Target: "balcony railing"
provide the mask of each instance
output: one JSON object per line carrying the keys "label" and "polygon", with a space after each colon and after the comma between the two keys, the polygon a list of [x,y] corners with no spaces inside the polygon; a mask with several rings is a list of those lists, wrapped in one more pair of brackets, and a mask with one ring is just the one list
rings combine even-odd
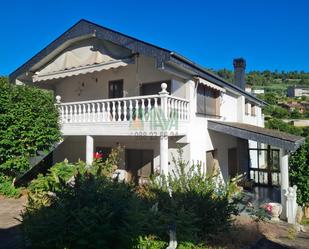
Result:
{"label": "balcony railing", "polygon": [[58,105],[60,112],[61,123],[90,123],[119,122],[134,121],[138,120],[145,121],[151,121],[152,117],[155,115],[160,118],[168,119],[173,118],[179,121],[185,121],[189,120],[189,102],[188,100],[168,95],[166,91],[163,91],[156,95],[151,95],[131,97],[118,98],[98,100],[84,101],[80,102],[60,103],[60,97],[58,96]]}

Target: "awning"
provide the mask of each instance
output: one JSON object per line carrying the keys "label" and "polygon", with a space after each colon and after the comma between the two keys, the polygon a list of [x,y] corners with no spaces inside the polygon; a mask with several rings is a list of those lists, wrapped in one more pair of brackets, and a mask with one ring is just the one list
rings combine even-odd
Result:
{"label": "awning", "polygon": [[225,92],[227,91],[223,88],[204,79],[199,77],[197,77],[198,82],[213,89],[223,92]]}
{"label": "awning", "polygon": [[133,62],[131,54],[129,50],[108,42],[99,40],[95,38],[92,38],[87,40],[81,41],[68,47],[49,62],[36,71],[33,76],[33,81],[35,82],[68,77],[71,76],[107,70],[111,68],[117,68],[121,66],[125,66]]}
{"label": "awning", "polygon": [[38,73],[33,76],[33,82],[43,81],[62,78],[79,75],[89,73],[98,72],[103,70],[107,70],[113,68],[117,68],[122,66],[126,66],[132,61],[117,60],[112,61],[103,63],[90,65],[86,66],[73,68],[60,71],[57,71],[44,74]]}
{"label": "awning", "polygon": [[242,123],[232,122],[208,121],[208,122],[208,129],[211,130],[222,133],[237,137],[248,140],[252,140],[258,142],[271,145],[276,147],[285,149],[289,151],[294,151],[305,142],[305,137],[297,136],[287,133],[261,127],[251,125]]}

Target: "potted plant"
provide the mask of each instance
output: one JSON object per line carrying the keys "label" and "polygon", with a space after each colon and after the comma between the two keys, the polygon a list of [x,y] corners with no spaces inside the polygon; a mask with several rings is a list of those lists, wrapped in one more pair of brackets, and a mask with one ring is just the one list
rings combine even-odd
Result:
{"label": "potted plant", "polygon": [[266,203],[264,207],[268,214],[269,213],[271,216],[271,220],[275,221],[279,221],[279,216],[281,215],[282,211],[282,205],[280,203],[270,202],[271,203]]}

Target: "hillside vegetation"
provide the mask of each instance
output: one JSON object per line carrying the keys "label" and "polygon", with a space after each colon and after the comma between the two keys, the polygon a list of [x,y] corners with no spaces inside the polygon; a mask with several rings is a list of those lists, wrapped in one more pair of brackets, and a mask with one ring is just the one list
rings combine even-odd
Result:
{"label": "hillside vegetation", "polygon": [[[285,95],[284,93],[289,85],[303,85],[309,87],[309,72],[299,71],[292,71],[288,72],[282,71],[281,72],[277,71],[263,70],[265,71],[252,71],[247,73],[246,78],[246,84],[254,88],[262,88],[268,91],[274,91]],[[234,82],[234,74],[232,70],[225,69],[215,70],[214,72],[223,78],[230,82]]]}

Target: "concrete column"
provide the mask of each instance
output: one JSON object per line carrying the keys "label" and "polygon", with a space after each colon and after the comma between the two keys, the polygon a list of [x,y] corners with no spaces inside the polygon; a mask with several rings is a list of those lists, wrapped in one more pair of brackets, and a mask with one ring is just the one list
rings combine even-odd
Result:
{"label": "concrete column", "polygon": [[237,121],[239,122],[243,122],[245,113],[245,97],[243,96],[239,96],[237,99]]}
{"label": "concrete column", "polygon": [[246,103],[245,106],[245,114],[249,115],[253,114],[251,112],[251,103]]}
{"label": "concrete column", "polygon": [[286,197],[285,194],[289,187],[289,166],[288,161],[289,157],[288,152],[283,149],[280,149],[280,165],[281,183],[281,203],[283,208],[282,211],[281,218],[286,219],[287,217]]}
{"label": "concrete column", "polygon": [[93,161],[94,145],[94,138],[91,136],[87,135],[86,138],[86,161],[87,165],[91,165]]}
{"label": "concrete column", "polygon": [[161,174],[165,175],[166,177],[168,174],[168,136],[161,136],[160,139],[160,160]]}

